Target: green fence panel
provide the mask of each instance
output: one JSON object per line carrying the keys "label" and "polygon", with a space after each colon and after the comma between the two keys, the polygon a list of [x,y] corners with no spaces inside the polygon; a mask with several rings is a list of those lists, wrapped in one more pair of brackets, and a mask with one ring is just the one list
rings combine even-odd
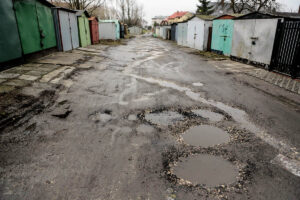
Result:
{"label": "green fence panel", "polygon": [[36,7],[35,1],[16,1],[14,6],[15,6],[17,21],[19,29],[22,46],[24,54],[27,54],[42,50],[40,42],[40,36],[38,24],[37,20]]}
{"label": "green fence panel", "polygon": [[78,17],[78,24],[79,32],[80,46],[82,47],[86,47],[87,45],[86,37],[85,28],[84,18],[82,17]]}
{"label": "green fence panel", "polygon": [[22,52],[20,40],[16,21],[15,16],[13,9],[13,5],[11,0],[1,0],[0,3],[0,18],[1,22],[0,33],[0,63],[4,62],[18,58],[22,56]]}
{"label": "green fence panel", "polygon": [[90,31],[89,27],[89,23],[88,18],[84,16],[80,16],[79,18],[78,16],[78,26],[79,30],[80,44],[81,47],[85,47],[89,45],[91,45]]}
{"label": "green fence panel", "polygon": [[36,15],[35,2],[31,1],[15,1],[15,6],[17,21],[19,29],[22,46],[24,54],[26,54],[34,52],[38,50],[41,50],[40,43],[40,39],[37,20],[36,21],[37,16]]}
{"label": "green fence panel", "polygon": [[36,4],[37,12],[39,27],[41,34],[41,40],[42,48],[45,49],[46,49],[57,46],[56,45],[56,40],[54,23],[52,13],[51,8],[48,7],[38,2]]}
{"label": "green fence panel", "polygon": [[86,36],[87,40],[86,38],[87,44],[87,45],[91,45],[91,38],[90,31],[89,22],[87,18],[83,18],[85,19],[85,26],[86,32]]}

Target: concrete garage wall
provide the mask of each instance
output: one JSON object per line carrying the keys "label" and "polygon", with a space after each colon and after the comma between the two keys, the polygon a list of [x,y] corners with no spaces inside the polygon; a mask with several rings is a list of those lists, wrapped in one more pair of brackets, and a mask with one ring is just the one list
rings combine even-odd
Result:
{"label": "concrete garage wall", "polygon": [[203,20],[197,17],[196,17],[188,21],[188,29],[187,42],[189,47],[192,48],[197,49],[202,51],[207,49],[208,34],[208,30],[212,23],[211,21]]}
{"label": "concrete garage wall", "polygon": [[114,22],[100,22],[99,25],[99,36],[100,40],[103,39],[107,39],[116,40],[116,27]]}
{"label": "concrete garage wall", "polygon": [[188,24],[186,23],[179,23],[177,27],[178,29],[177,38],[178,36],[177,40],[177,44],[183,46],[188,46],[187,40],[187,36]]}
{"label": "concrete garage wall", "polygon": [[278,19],[244,19],[242,20],[234,20],[234,26],[232,46],[232,50],[231,55],[240,58],[246,59],[250,61],[256,62],[268,65],[270,64],[274,43],[277,26]]}

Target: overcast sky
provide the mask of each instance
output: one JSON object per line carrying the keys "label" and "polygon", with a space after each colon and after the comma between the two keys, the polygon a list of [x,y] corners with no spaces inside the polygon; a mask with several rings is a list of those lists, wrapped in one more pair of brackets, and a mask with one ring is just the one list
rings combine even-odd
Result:
{"label": "overcast sky", "polygon": [[[155,16],[162,15],[168,16],[177,11],[188,11],[195,12],[196,8],[196,4],[198,3],[198,0],[137,0],[139,3],[144,5],[145,15],[146,13],[146,20],[149,22],[147,23],[151,22],[151,18]],[[285,11],[289,11],[293,10],[294,11],[298,11],[298,9],[300,2],[299,0],[277,0],[281,3],[285,5],[283,5],[283,10]]]}

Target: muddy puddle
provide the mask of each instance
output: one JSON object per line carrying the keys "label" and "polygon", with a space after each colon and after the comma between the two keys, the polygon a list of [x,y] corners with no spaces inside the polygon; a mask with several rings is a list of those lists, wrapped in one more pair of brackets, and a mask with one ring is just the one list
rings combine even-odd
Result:
{"label": "muddy puddle", "polygon": [[145,114],[145,119],[150,122],[154,124],[159,125],[166,126],[171,125],[179,121],[180,121],[184,120],[184,116],[176,112],[170,111],[166,111],[159,113],[155,113]]}
{"label": "muddy puddle", "polygon": [[224,118],[224,116],[220,114],[207,110],[202,110],[198,109],[200,110],[192,110],[192,112],[198,116],[205,118],[212,122],[218,122],[223,120]]}
{"label": "muddy puddle", "polygon": [[224,143],[229,142],[230,138],[228,133],[216,127],[207,125],[200,125],[202,126],[198,126],[192,127],[184,133],[182,137],[183,137],[184,142],[190,145],[197,146],[206,147],[204,148],[209,147]]}
{"label": "muddy puddle", "polygon": [[228,161],[220,157],[209,155],[196,155],[198,156],[193,156],[186,158],[181,159],[173,169],[173,173],[179,178],[192,183],[194,185],[200,184],[201,185],[205,184],[208,187],[214,187],[216,186],[230,184],[235,182],[238,175],[238,169],[232,164]]}

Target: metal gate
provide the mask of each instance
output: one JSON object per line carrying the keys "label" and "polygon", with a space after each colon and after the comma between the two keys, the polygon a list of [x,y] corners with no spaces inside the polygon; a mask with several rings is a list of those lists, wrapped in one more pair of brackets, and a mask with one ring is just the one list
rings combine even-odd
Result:
{"label": "metal gate", "polygon": [[277,30],[275,42],[273,50],[272,58],[270,68],[272,70],[292,76],[293,78],[300,77],[300,21],[279,21]]}
{"label": "metal gate", "polygon": [[1,21],[0,34],[0,63],[9,61],[18,58],[22,57],[22,53],[21,44],[19,36],[18,29],[16,21],[15,14],[13,9],[13,5],[11,0],[1,0],[0,3],[0,17]]}

